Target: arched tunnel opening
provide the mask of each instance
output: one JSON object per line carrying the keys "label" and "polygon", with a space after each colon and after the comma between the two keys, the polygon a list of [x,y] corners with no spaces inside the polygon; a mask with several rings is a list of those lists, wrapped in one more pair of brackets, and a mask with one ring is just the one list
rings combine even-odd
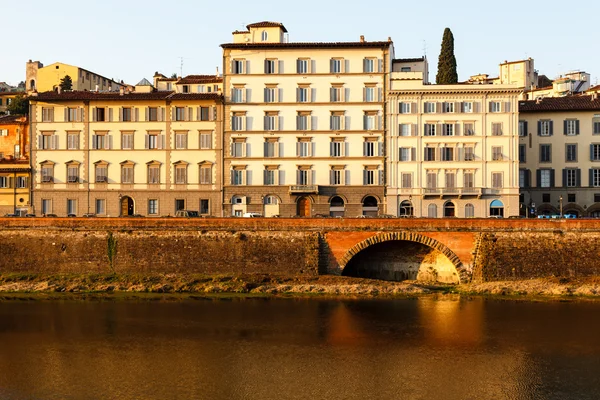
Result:
{"label": "arched tunnel opening", "polygon": [[394,281],[414,280],[421,281],[433,281],[445,283],[459,283],[459,277],[455,265],[440,251],[423,244],[417,242],[398,240],[393,240],[375,244],[364,249],[355,255],[347,264],[342,273],[343,276],[347,276]]}

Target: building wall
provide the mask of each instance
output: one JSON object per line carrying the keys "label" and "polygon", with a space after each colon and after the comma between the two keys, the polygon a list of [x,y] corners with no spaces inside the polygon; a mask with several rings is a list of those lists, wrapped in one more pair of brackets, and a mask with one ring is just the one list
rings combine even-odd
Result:
{"label": "building wall", "polygon": [[105,91],[111,90],[118,91],[121,85],[105,77],[78,67],[62,63],[54,63],[44,67],[28,69],[29,76],[27,76],[29,86],[32,79],[36,80],[36,88],[38,92],[43,92],[55,90],[59,85],[61,81],[65,76],[69,75],[72,80],[72,90],[77,91],[81,91],[86,90],[91,91],[96,89],[96,85],[98,85],[98,90]]}
{"label": "building wall", "polygon": [[0,215],[17,212],[24,214],[31,210],[30,203],[30,178],[29,153],[29,141],[28,122],[27,117],[18,117],[8,116],[4,118],[0,117]]}
{"label": "building wall", "polygon": [[[486,217],[491,215],[490,205],[495,199],[503,203],[503,216],[518,215],[518,155],[517,151],[518,131],[518,98],[520,91],[513,86],[445,85],[424,85],[418,82],[402,80],[402,73],[394,73],[388,98],[389,116],[389,134],[386,146],[388,158],[386,213],[396,215],[411,214],[407,207],[412,206],[412,215],[419,217],[429,216],[430,205],[436,205],[435,216],[467,216],[466,205],[472,205],[474,210],[473,217]],[[434,125],[435,135],[428,135],[425,124]],[[473,185],[465,181],[465,173],[473,173]],[[472,135],[465,135],[466,124],[471,124],[474,130]],[[449,211],[444,214],[444,206],[454,204],[454,215]],[[494,135],[493,124],[500,124],[500,135]],[[401,148],[408,153],[407,161],[401,161]],[[426,111],[426,103],[434,103],[434,112]],[[444,125],[450,126],[452,134],[443,134]],[[454,183],[446,182],[447,173],[454,177]],[[492,111],[490,103],[498,103],[498,111]],[[473,148],[473,157],[467,157],[467,148]],[[500,174],[501,182],[494,182],[494,174]],[[471,104],[470,112],[463,109],[464,103]],[[451,104],[452,110],[444,110],[444,103]],[[428,180],[429,173],[435,175],[435,182]],[[403,180],[403,174],[410,176],[410,182]],[[426,152],[434,155],[426,158]],[[494,148],[500,149],[495,156]]]}

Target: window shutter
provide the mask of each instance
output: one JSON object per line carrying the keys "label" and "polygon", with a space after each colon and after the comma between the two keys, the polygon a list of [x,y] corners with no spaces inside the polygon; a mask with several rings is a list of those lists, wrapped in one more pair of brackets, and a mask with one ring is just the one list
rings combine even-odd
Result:
{"label": "window shutter", "polygon": [[416,124],[412,124],[410,127],[411,131],[411,135],[414,136],[418,136],[418,125]]}
{"label": "window shutter", "polygon": [[264,142],[263,145],[263,151],[264,157],[267,157],[268,153],[268,142]]}
{"label": "window shutter", "polygon": [[478,102],[474,102],[473,105],[473,109],[475,113],[479,113],[480,111],[480,103]]}
{"label": "window shutter", "polygon": [[363,89],[363,102],[366,102],[367,100],[366,93],[367,89],[365,86]]}
{"label": "window shutter", "polygon": [[330,59],[330,72],[333,73],[334,71],[334,60],[332,59]]}
{"label": "window shutter", "polygon": [[316,184],[316,172],[317,171],[314,170],[310,171],[310,180],[309,184],[313,185]]}
{"label": "window shutter", "polygon": [[590,161],[594,161],[594,144],[590,144]]}
{"label": "window shutter", "polygon": [[365,57],[363,60],[363,72],[367,72],[368,70],[368,61]]}
{"label": "window shutter", "polygon": [[330,170],[329,173],[329,181],[330,185],[333,185],[334,183],[334,170]]}
{"label": "window shutter", "polygon": [[383,60],[381,59],[377,59],[377,72],[384,72],[383,65]]}
{"label": "window shutter", "polygon": [[542,121],[538,120],[537,123],[537,135],[540,136],[541,136],[542,130]]}
{"label": "window shutter", "polygon": [[284,144],[282,143],[280,143],[278,144],[279,148],[279,152],[278,156],[280,157],[284,157]]}
{"label": "window shutter", "polygon": [[492,106],[493,102],[490,101],[488,104],[488,112],[490,112],[491,114],[492,110]]}
{"label": "window shutter", "polygon": [[251,147],[250,143],[246,143],[245,145],[246,151],[245,157],[251,157]]}
{"label": "window shutter", "polygon": [[378,142],[377,145],[377,150],[378,148],[377,152],[378,156],[382,156],[383,154],[383,144],[382,142]]}
{"label": "window shutter", "polygon": [[308,72],[312,73],[316,73],[316,60],[310,60],[310,71]]}
{"label": "window shutter", "polygon": [[264,98],[264,102],[267,102],[268,94],[268,88],[264,88],[263,90]]}
{"label": "window shutter", "polygon": [[363,156],[366,156],[367,154],[368,143],[367,142],[363,142]]}
{"label": "window shutter", "polygon": [[562,187],[567,187],[567,169],[563,169],[562,172]]}
{"label": "window shutter", "polygon": [[350,60],[346,59],[345,61],[344,59],[344,68],[343,72],[345,73],[349,73],[350,71]]}
{"label": "window shutter", "polygon": [[330,101],[334,101],[335,91],[336,89],[332,87],[331,89],[330,87]]}
{"label": "window shutter", "polygon": [[12,176],[11,178],[9,175],[8,180],[7,184],[8,184],[7,188],[13,188],[14,184],[14,180]]}
{"label": "window shutter", "polygon": [[461,113],[462,111],[462,102],[455,102],[454,105],[454,112],[457,113]]}
{"label": "window shutter", "polygon": [[367,183],[367,170],[363,170],[363,185],[366,185]]}
{"label": "window shutter", "polygon": [[568,131],[568,122],[569,121],[565,120],[563,122],[563,134],[566,135],[567,135]]}
{"label": "window shutter", "polygon": [[578,135],[580,134],[580,122],[581,121],[577,120],[575,122],[576,127],[575,125],[575,130],[576,130],[575,134]]}
{"label": "window shutter", "polygon": [[279,60],[278,63],[278,72],[279,74],[283,74],[284,72],[284,62],[283,60]]}
{"label": "window shutter", "polygon": [[589,169],[589,187],[593,187],[593,177],[594,169]]}
{"label": "window shutter", "polygon": [[345,178],[345,185],[351,185],[351,181],[350,172],[349,170],[345,170],[344,172]]}
{"label": "window shutter", "polygon": [[317,130],[318,128],[318,117],[316,116],[311,116],[311,125],[310,129],[313,130]]}
{"label": "window shutter", "polygon": [[377,124],[376,129],[379,130],[383,130],[382,120],[382,116],[380,115],[378,115],[376,120]]}
{"label": "window shutter", "polygon": [[[379,87],[377,89],[377,98],[378,102],[382,102],[383,95],[382,94],[382,89],[383,88]],[[416,102],[415,105],[416,106]],[[416,107],[415,108],[416,111]]]}
{"label": "window shutter", "polygon": [[283,102],[283,90],[284,89],[280,88],[278,90],[277,102]]}
{"label": "window shutter", "polygon": [[64,109],[64,121],[67,122],[68,120],[68,109],[66,106]]}
{"label": "window shutter", "polygon": [[330,155],[333,156],[334,154],[334,142],[330,142]]}
{"label": "window shutter", "polygon": [[317,98],[317,92],[316,88],[311,88],[310,91],[310,102],[315,102]]}
{"label": "window shutter", "polygon": [[350,88],[345,88],[344,91],[344,97],[343,101],[345,102],[349,102],[350,100]]}
{"label": "window shutter", "polygon": [[85,118],[85,110],[83,107],[78,109],[78,120],[79,122],[83,122]]}
{"label": "window shutter", "polygon": [[96,122],[97,120],[97,107],[94,107],[92,110],[92,122]]}
{"label": "window shutter", "polygon": [[549,135],[552,136],[553,136],[553,121],[549,121]]}
{"label": "window shutter", "polygon": [[283,120],[283,116],[279,116],[278,119],[278,123],[277,130],[283,130],[284,126]]}
{"label": "window shutter", "polygon": [[525,171],[525,186],[527,187],[531,187],[531,170],[527,169]]}
{"label": "window shutter", "polygon": [[250,68],[250,62],[248,59],[245,63],[245,71],[242,72],[245,74],[250,74],[251,69]]}
{"label": "window shutter", "polygon": [[301,144],[302,143],[298,142],[296,144],[296,156],[298,156],[299,158],[300,154],[300,148]]}
{"label": "window shutter", "polygon": [[149,107],[145,107],[145,121],[149,121]]}
{"label": "window shutter", "polygon": [[296,172],[296,184],[300,184],[301,182],[301,172],[302,171],[298,170]]}
{"label": "window shutter", "polygon": [[511,112],[511,103],[509,102],[505,102],[504,105],[504,112],[508,113]]}
{"label": "window shutter", "polygon": [[186,121],[192,121],[193,119],[193,108],[191,107],[187,107],[187,110]]}
{"label": "window shutter", "polygon": [[123,107],[120,107],[119,110],[119,122],[122,122],[123,120]]}
{"label": "window shutter", "polygon": [[139,121],[139,108],[132,108],[132,118],[135,122]]}
{"label": "window shutter", "polygon": [[416,161],[416,148],[412,147],[414,148],[411,148],[411,156],[410,154],[411,158],[410,161]]}
{"label": "window shutter", "polygon": [[381,185],[383,184],[383,171],[381,170],[379,171],[378,172],[378,184]]}
{"label": "window shutter", "polygon": [[251,170],[247,170],[245,171],[246,179],[246,185],[252,185],[252,172]]}
{"label": "window shutter", "polygon": [[536,187],[540,188],[542,187],[541,182],[541,171],[542,170],[538,169],[536,171]]}
{"label": "window shutter", "polygon": [[38,135],[38,149],[43,149],[43,135]]}
{"label": "window shutter", "polygon": [[523,127],[525,136],[528,136],[528,122],[526,121],[523,122],[524,126]]}
{"label": "window shutter", "polygon": [[[268,71],[269,60],[266,60],[265,58],[264,63],[264,72],[265,74],[269,72]],[[271,71],[272,74],[275,71]]]}
{"label": "window shutter", "polygon": [[577,168],[576,171],[576,185],[577,187],[581,187],[581,169]]}
{"label": "window shutter", "polygon": [[104,139],[104,149],[106,149],[107,150],[111,148],[111,144],[110,144],[112,137],[109,135],[105,135]]}
{"label": "window shutter", "polygon": [[346,130],[350,130],[351,126],[351,117],[349,116],[345,116],[345,121],[343,129]]}
{"label": "window shutter", "polygon": [[555,171],[556,170],[552,169],[550,171],[550,187],[555,187]]}
{"label": "window shutter", "polygon": [[52,149],[57,150],[55,149],[59,149],[59,139],[58,135],[53,135],[52,138]]}
{"label": "window shutter", "polygon": [[344,156],[348,157],[350,155],[350,151],[349,147],[350,143],[349,142],[345,142],[344,145]]}
{"label": "window shutter", "polygon": [[311,157],[316,155],[316,143],[312,142],[314,143],[310,143],[310,154],[309,154]]}
{"label": "window shutter", "polygon": [[458,123],[456,123],[454,127],[454,136],[459,136],[460,134],[460,124]]}
{"label": "window shutter", "polygon": [[165,136],[164,134],[162,135],[158,135],[158,148],[160,149],[164,149],[166,147],[166,143]]}
{"label": "window shutter", "polygon": [[145,149],[149,149],[149,136],[147,133],[145,136]]}
{"label": "window shutter", "polygon": [[92,135],[92,149],[95,150],[97,145],[97,135]]}
{"label": "window shutter", "polygon": [[281,170],[277,172],[279,172],[278,180],[278,184],[281,185],[285,185],[285,171]]}

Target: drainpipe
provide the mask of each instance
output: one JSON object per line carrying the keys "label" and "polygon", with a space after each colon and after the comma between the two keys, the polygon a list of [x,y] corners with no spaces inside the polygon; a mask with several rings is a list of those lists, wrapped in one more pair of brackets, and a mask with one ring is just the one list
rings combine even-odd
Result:
{"label": "drainpipe", "polygon": [[29,125],[29,164],[30,168],[29,179],[29,202],[32,214],[35,214],[34,199],[34,177],[33,170],[34,172],[33,163],[34,159],[33,154],[33,141],[37,139],[33,135],[33,120],[34,116],[33,112],[35,105],[30,102],[29,107],[29,113],[28,117]]}
{"label": "drainpipe", "polygon": [[13,173],[13,197],[14,195],[13,204],[13,214],[16,214],[17,193],[17,173],[15,170]]}

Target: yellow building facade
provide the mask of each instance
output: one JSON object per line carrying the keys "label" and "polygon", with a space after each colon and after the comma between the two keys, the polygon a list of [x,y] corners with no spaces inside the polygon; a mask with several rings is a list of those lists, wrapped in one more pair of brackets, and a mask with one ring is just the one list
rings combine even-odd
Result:
{"label": "yellow building facade", "polygon": [[0,216],[8,214],[26,215],[32,211],[30,200],[30,193],[31,171],[29,163],[28,119],[24,116],[0,116]]}
{"label": "yellow building facade", "polygon": [[82,68],[63,63],[58,62],[45,66],[38,61],[33,61],[29,60],[26,65],[26,88],[28,93],[35,91],[40,92],[44,92],[56,90],[60,84],[61,80],[68,75],[72,80],[72,91],[119,91],[124,85],[98,74]]}
{"label": "yellow building facade", "polygon": [[85,92],[41,93],[30,98],[32,113],[32,163],[35,174],[33,202],[37,214],[117,216],[160,216],[171,215],[182,209],[199,211],[201,215],[219,216],[222,197],[220,186],[221,176],[218,161],[222,156],[221,141],[222,129],[221,96],[213,93],[177,93],[166,91],[143,92],[129,93],[106,93]]}

